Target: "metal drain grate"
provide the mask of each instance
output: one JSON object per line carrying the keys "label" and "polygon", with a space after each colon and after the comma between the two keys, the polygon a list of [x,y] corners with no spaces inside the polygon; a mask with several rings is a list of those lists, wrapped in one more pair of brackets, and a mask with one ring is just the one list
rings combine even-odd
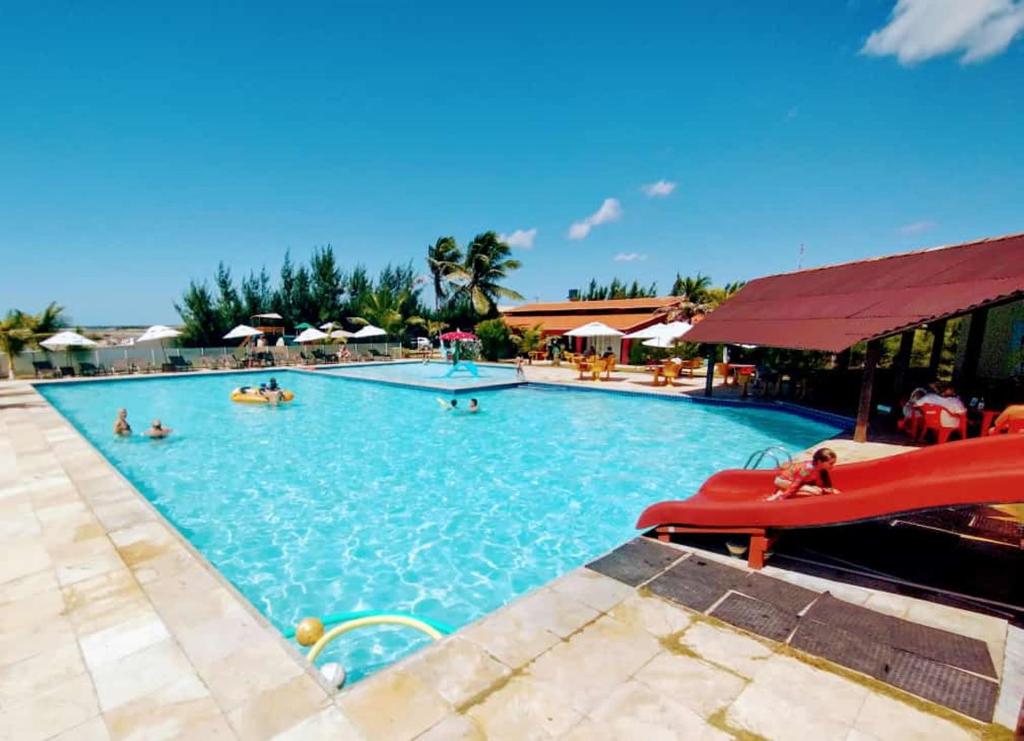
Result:
{"label": "metal drain grate", "polygon": [[631,586],[637,586],[653,577],[686,555],[675,548],[660,544],[656,541],[641,537],[627,543],[586,566],[592,570],[610,577]]}
{"label": "metal drain grate", "polygon": [[796,627],[798,620],[795,614],[784,611],[773,605],[738,594],[732,593],[711,611],[711,615],[724,621],[757,634],[783,643]]}

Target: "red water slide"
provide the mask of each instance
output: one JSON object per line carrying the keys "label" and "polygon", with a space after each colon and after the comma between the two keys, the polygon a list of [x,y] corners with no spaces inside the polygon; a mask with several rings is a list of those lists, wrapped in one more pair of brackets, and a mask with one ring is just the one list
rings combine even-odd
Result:
{"label": "red water slide", "polygon": [[833,484],[841,493],[810,497],[798,497],[777,501],[765,501],[773,491],[777,470],[725,470],[710,477],[692,498],[684,501],[664,501],[648,507],[637,521],[637,529],[656,528],[659,537],[667,541],[672,533],[738,533],[751,535],[750,565],[755,568],[763,566],[763,555],[778,530],[825,526],[892,517],[901,514],[960,505],[1007,504],[1024,502],[1024,434],[985,437],[932,446],[880,459],[836,466],[832,473]]}

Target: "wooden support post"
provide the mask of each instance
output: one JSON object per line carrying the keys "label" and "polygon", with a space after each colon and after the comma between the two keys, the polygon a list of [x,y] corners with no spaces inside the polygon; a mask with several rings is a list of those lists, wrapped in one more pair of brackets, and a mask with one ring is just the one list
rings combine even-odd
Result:
{"label": "wooden support post", "polygon": [[894,361],[893,391],[898,397],[904,390],[907,372],[910,366],[913,345],[915,334],[915,330],[909,330],[902,333],[900,345]]}
{"label": "wooden support post", "polygon": [[867,430],[870,417],[875,370],[880,356],[881,344],[879,340],[870,340],[867,345],[856,424],[853,439],[857,442],[867,442]]}
{"label": "wooden support post", "polygon": [[713,393],[714,374],[714,370],[716,363],[717,349],[717,345],[710,345],[708,350],[707,363],[707,369],[705,387],[705,396],[711,397]]}
{"label": "wooden support post", "polygon": [[971,315],[963,362],[958,381],[960,394],[968,394],[977,377],[977,371],[987,323],[988,308],[983,308],[974,311]]}
{"label": "wooden support post", "polygon": [[942,354],[944,349],[947,321],[945,319],[929,324],[929,330],[932,334],[933,338],[929,366],[929,371],[928,382],[934,381],[937,377]]}

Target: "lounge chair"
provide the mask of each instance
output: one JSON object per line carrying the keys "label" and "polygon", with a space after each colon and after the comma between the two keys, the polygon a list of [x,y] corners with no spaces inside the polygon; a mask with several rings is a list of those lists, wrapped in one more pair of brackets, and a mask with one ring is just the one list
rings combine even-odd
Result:
{"label": "lounge chair", "polygon": [[96,364],[89,362],[79,362],[78,366],[78,371],[81,376],[92,376],[105,375],[110,372],[101,364]]}
{"label": "lounge chair", "polygon": [[169,367],[171,372],[184,372],[194,370],[193,364],[182,356],[180,355],[168,356],[168,362],[164,364],[165,368]]}
{"label": "lounge chair", "polygon": [[76,374],[75,370],[73,366],[61,366],[59,369],[59,373],[60,377],[74,377]]}
{"label": "lounge chair", "polygon": [[56,377],[59,372],[57,368],[53,366],[52,362],[48,360],[42,361],[32,361],[36,378],[44,377],[44,373],[48,377]]}

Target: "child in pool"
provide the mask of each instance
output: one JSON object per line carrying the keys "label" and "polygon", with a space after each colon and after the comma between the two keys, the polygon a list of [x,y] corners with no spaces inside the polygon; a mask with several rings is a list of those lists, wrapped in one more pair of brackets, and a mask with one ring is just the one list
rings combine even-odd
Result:
{"label": "child in pool", "polygon": [[779,475],[775,480],[776,492],[768,497],[768,501],[775,501],[796,496],[811,496],[838,493],[832,484],[830,473],[837,460],[835,452],[828,448],[819,448],[813,455],[810,461],[794,465]]}

